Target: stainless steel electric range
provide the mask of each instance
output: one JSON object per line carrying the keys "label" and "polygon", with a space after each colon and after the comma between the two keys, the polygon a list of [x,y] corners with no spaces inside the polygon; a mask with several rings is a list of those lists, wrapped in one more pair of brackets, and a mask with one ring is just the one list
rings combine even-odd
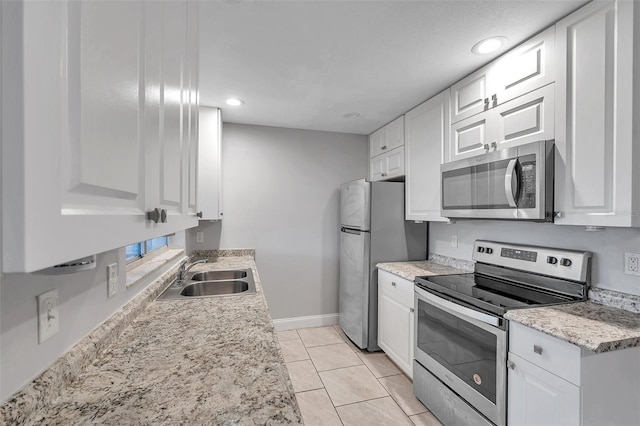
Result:
{"label": "stainless steel electric range", "polygon": [[506,425],[506,365],[508,346],[508,321],[502,318],[507,310],[569,303],[586,300],[590,282],[591,252],[519,245],[489,241],[476,240],[472,259],[476,261],[474,273],[416,278],[415,297],[415,335],[414,394],[446,425]]}

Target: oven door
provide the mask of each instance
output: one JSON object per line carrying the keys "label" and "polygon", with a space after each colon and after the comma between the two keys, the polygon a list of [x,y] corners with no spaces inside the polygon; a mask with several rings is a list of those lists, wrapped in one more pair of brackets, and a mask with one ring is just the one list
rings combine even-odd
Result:
{"label": "oven door", "polygon": [[415,359],[441,381],[496,425],[504,425],[506,421],[506,349],[507,339],[506,322],[503,318],[478,311],[451,301],[416,287],[415,292],[415,328],[416,338]]}

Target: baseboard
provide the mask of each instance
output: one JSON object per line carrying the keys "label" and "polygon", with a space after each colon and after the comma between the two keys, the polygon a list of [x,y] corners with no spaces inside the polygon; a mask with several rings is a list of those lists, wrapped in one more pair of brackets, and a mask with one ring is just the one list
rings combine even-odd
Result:
{"label": "baseboard", "polygon": [[306,316],[289,318],[277,319],[272,320],[276,331],[283,331],[304,328],[326,326],[338,324],[339,320],[339,316],[338,312],[333,314],[329,314]]}

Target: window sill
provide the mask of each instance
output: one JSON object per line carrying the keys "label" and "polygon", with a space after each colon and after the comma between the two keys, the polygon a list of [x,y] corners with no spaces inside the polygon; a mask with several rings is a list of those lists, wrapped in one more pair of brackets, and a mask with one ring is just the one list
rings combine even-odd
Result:
{"label": "window sill", "polygon": [[134,264],[131,268],[127,268],[126,277],[126,289],[136,284],[150,274],[164,266],[166,264],[181,257],[184,257],[184,249],[168,249],[150,259],[141,259],[142,262]]}

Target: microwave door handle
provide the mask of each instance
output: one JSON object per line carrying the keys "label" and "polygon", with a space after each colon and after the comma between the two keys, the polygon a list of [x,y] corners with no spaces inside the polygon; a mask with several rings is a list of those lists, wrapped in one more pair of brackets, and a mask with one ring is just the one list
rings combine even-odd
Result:
{"label": "microwave door handle", "polygon": [[516,167],[518,160],[517,158],[510,160],[507,166],[505,177],[504,185],[505,189],[505,193],[508,203],[510,207],[517,208],[517,203],[514,195],[518,193],[517,186],[519,183],[516,179],[516,189],[514,192],[513,184],[514,178],[517,178]]}

